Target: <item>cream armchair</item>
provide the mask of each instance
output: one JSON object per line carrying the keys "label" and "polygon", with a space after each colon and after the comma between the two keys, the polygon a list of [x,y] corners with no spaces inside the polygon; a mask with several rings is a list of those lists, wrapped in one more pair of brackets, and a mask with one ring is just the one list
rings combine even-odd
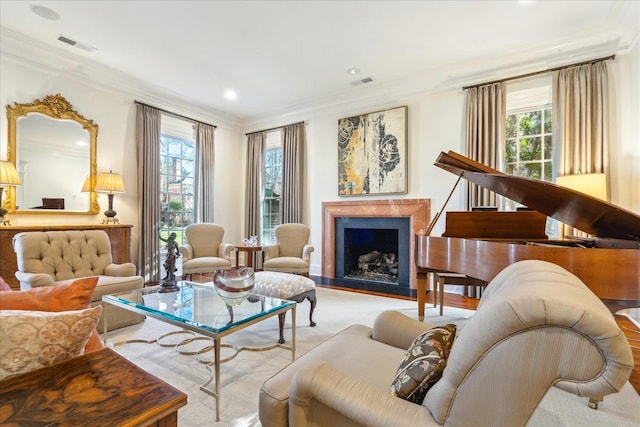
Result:
{"label": "cream armchair", "polygon": [[441,377],[428,391],[421,405],[392,395],[391,384],[398,368],[414,338],[431,326],[394,311],[383,312],[372,327],[353,325],[304,354],[265,382],[259,395],[259,416],[262,426],[414,426],[525,426],[551,386],[584,397],[583,404],[593,406],[605,395],[618,392],[629,378],[633,365],[633,356],[628,342],[607,307],[576,277],[559,266],[542,261],[527,260],[513,264],[498,274],[485,290],[476,312],[461,329],[453,344]]}
{"label": "cream armchair", "polygon": [[190,225],[185,228],[185,235],[188,243],[179,246],[182,263],[182,275],[184,280],[188,276],[191,280],[193,273],[212,273],[219,269],[228,269],[232,268],[231,256],[235,249],[234,244],[223,243],[224,229],[222,226],[212,223],[199,223]]}
{"label": "cream armchair", "polygon": [[288,223],[277,226],[274,231],[276,239],[276,244],[263,246],[264,259],[262,268],[266,271],[271,271],[309,275],[310,254],[314,251],[314,247],[309,244],[310,230],[308,226],[298,223]]}
{"label": "cream armchair", "polygon": [[[98,282],[92,298],[91,306],[102,305],[102,295],[135,290],[143,287],[144,281],[142,277],[136,274],[136,267],[133,263],[112,264],[111,244],[108,236],[104,230],[80,230],[73,231],[24,232],[16,234],[13,239],[13,247],[17,257],[18,270],[15,274],[22,290],[44,286],[52,286],[69,283],[81,277],[98,276]],[[110,330],[138,323],[144,320],[143,316],[114,307],[109,306],[102,314],[106,313],[107,325]],[[99,321],[97,331],[102,332],[103,322]]]}

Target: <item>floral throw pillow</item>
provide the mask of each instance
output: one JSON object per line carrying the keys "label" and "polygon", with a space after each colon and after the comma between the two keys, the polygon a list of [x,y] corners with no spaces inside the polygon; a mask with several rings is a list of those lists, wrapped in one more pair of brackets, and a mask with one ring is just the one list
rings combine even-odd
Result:
{"label": "floral throw pillow", "polygon": [[[14,291],[7,285],[7,290],[3,291],[0,282],[0,310],[27,310],[57,312],[89,308],[92,301],[93,294],[98,282],[98,277],[84,277],[69,283],[59,285],[39,287],[18,291]],[[94,351],[103,348],[99,335],[94,330],[85,350],[85,352]]]}
{"label": "floral throw pillow", "polygon": [[24,310],[0,310],[0,380],[59,362],[82,354],[86,344],[100,317],[102,310],[101,305],[96,307],[80,310],[57,312],[51,312]]}
{"label": "floral throw pillow", "polygon": [[448,324],[447,325],[435,327],[425,332],[417,337],[407,351],[397,371],[391,387],[391,393],[396,396],[421,405],[428,391],[442,376],[456,333],[456,324]]}

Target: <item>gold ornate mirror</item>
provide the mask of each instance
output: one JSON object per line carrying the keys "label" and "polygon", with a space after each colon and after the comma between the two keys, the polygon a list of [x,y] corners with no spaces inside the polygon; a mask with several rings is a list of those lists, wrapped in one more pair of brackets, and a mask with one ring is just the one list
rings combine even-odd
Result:
{"label": "gold ornate mirror", "polygon": [[59,94],[47,96],[27,104],[7,105],[8,131],[8,159],[16,166],[23,185],[16,187],[9,187],[4,206],[10,213],[27,214],[31,213],[78,214],[97,214],[100,210],[95,190],[97,167],[96,157],[98,125],[76,112],[68,101]]}

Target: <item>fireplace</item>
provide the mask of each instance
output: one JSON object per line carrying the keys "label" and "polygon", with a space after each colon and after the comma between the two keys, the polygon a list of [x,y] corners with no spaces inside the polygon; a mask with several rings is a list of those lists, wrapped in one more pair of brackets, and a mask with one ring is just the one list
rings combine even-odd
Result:
{"label": "fireplace", "polygon": [[[323,202],[322,275],[325,279],[344,282],[338,285],[352,288],[399,295],[415,295],[417,281],[414,255],[415,251],[415,235],[428,227],[430,220],[430,199],[394,199],[392,200],[364,200]],[[406,265],[408,278],[398,276],[398,285],[382,283],[378,286],[369,286],[364,283],[377,283],[361,280],[344,280],[344,271],[337,272],[336,251],[345,250],[340,248],[342,243],[336,241],[336,234],[339,229],[338,221],[346,218],[350,221],[363,218],[388,220],[393,219],[403,219],[408,225],[403,234],[408,235],[407,250],[408,261]],[[339,274],[343,274],[343,278],[339,278]]]}
{"label": "fireplace", "polygon": [[337,279],[368,281],[409,288],[410,281],[409,254],[410,233],[409,228],[409,218],[376,217],[366,218],[341,217],[336,219],[335,246],[336,250],[335,275]]}

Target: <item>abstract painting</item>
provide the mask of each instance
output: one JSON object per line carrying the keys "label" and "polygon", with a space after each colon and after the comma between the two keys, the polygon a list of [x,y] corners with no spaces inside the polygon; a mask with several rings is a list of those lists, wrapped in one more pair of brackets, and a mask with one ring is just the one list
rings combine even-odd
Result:
{"label": "abstract painting", "polygon": [[407,106],[344,118],[338,121],[338,195],[343,196],[352,196],[407,193]]}

